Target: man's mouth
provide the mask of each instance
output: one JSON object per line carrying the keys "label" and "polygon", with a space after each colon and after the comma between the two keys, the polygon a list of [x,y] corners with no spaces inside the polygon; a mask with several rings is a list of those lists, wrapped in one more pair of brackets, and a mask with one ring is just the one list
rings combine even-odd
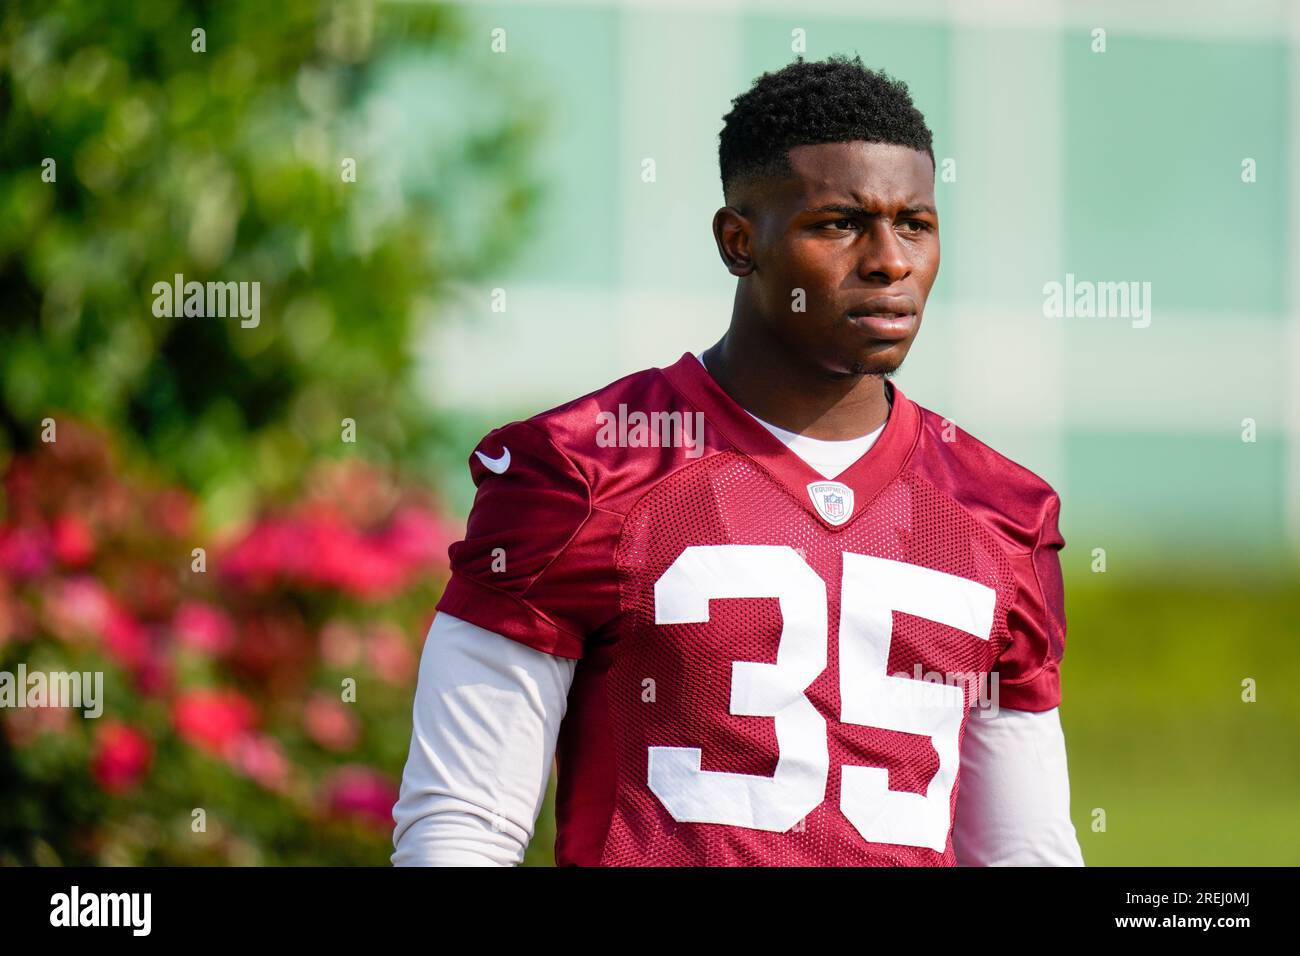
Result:
{"label": "man's mouth", "polygon": [[909,297],[889,296],[869,300],[849,310],[847,316],[850,322],[872,338],[889,341],[901,341],[907,339],[915,330],[917,320],[915,303]]}

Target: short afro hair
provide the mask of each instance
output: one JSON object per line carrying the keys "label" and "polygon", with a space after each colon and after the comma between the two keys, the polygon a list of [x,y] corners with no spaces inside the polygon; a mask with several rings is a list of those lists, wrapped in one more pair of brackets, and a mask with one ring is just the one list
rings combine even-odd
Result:
{"label": "short afro hair", "polygon": [[756,79],[749,90],[734,99],[719,137],[719,162],[724,198],[729,203],[733,188],[743,180],[792,175],[787,150],[802,145],[860,140],[905,146],[926,153],[934,163],[932,135],[921,112],[914,106],[906,83],[865,67],[857,54],[851,59],[835,55],[822,62],[805,62],[802,56],[776,72],[766,72]]}

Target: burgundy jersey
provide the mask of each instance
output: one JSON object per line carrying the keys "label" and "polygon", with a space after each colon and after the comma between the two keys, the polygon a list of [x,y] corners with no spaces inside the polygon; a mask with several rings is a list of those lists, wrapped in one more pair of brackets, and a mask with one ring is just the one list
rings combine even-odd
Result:
{"label": "burgundy jersey", "polygon": [[983,695],[1005,708],[1040,711],[1057,706],[1065,634],[1057,495],[1045,481],[904,396],[891,382],[892,406],[885,429],[867,453],[832,481],[818,474],[728,396],[689,352],[671,367],[641,371],[558,408],[490,432],[469,460],[478,490],[465,538],[451,547],[452,576],[438,609],[542,651],[578,660],[558,743],[557,863],[587,865],[956,865],[951,838],[962,737]]}

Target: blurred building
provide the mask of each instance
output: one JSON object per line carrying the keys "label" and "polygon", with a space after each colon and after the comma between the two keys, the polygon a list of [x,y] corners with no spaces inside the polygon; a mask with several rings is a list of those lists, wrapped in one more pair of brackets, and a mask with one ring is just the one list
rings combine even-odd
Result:
{"label": "blurred building", "polygon": [[[936,157],[950,169],[937,183],[944,260],[920,336],[897,380],[908,394],[1048,479],[1062,493],[1067,569],[1087,570],[1093,548],[1106,548],[1110,563],[1165,561],[1266,571],[1300,548],[1300,199],[1292,175],[1300,159],[1300,7],[1282,0],[1243,2],[798,2],[476,2],[463,5],[490,68],[512,74],[546,102],[545,208],[521,255],[488,280],[465,284],[425,348],[430,398],[461,413],[465,454],[485,429],[714,343],[727,326],[735,282],[721,266],[709,226],[721,199],[716,138],[730,103],[758,74],[790,62],[802,37],[807,59],[852,53],[906,81],[934,131]],[[1045,317],[1045,284],[1069,282],[1151,283],[1149,325],[1136,318]],[[395,83],[390,95],[416,105],[421,94]],[[491,52],[492,30],[505,30],[506,53]],[[506,311],[492,311],[493,289],[505,290]]]}

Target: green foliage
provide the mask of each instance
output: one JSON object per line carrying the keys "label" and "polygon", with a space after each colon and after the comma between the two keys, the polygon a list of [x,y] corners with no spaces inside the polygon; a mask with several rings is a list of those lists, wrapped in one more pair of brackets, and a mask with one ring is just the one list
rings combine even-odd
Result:
{"label": "green foliage", "polygon": [[[445,6],[294,0],[273,4],[240,0],[207,3],[20,0],[6,5],[0,28],[0,292],[7,307],[0,319],[0,441],[23,448],[35,440],[42,417],[59,413],[119,425],[144,454],[170,471],[224,518],[246,512],[255,489],[290,490],[306,460],[340,450],[340,421],[352,417],[372,461],[423,461],[438,442],[438,426],[416,394],[410,373],[417,334],[448,288],[495,266],[530,213],[537,190],[525,165],[538,111],[474,69],[463,28]],[[237,318],[156,316],[152,288],[178,274],[188,281],[259,281],[261,322],[246,329]],[[424,103],[442,125],[408,136],[411,83],[426,83]],[[194,51],[194,29],[205,30],[206,53]],[[356,182],[344,181],[346,159],[356,161]],[[55,182],[41,179],[46,158],[54,161]],[[476,113],[464,99],[471,89],[485,106]]]}
{"label": "green foliage", "polygon": [[[539,193],[530,156],[543,110],[471,55],[472,38],[450,6],[365,0],[134,0],[11,0],[0,11],[0,456],[0,670],[102,671],[106,684],[102,719],[51,707],[0,711],[0,864],[385,863],[391,850],[392,806],[407,749],[418,651],[444,579],[447,543],[457,535],[428,491],[429,463],[445,459],[448,431],[414,374],[421,334],[449,293],[499,267],[527,233]],[[163,309],[155,287],[187,282],[258,284],[258,320]],[[206,572],[190,565],[195,546],[208,550]],[[345,680],[357,681],[356,701],[339,698]],[[207,812],[206,831],[191,827],[194,808]],[[344,441],[344,420],[355,422],[355,445]]]}

